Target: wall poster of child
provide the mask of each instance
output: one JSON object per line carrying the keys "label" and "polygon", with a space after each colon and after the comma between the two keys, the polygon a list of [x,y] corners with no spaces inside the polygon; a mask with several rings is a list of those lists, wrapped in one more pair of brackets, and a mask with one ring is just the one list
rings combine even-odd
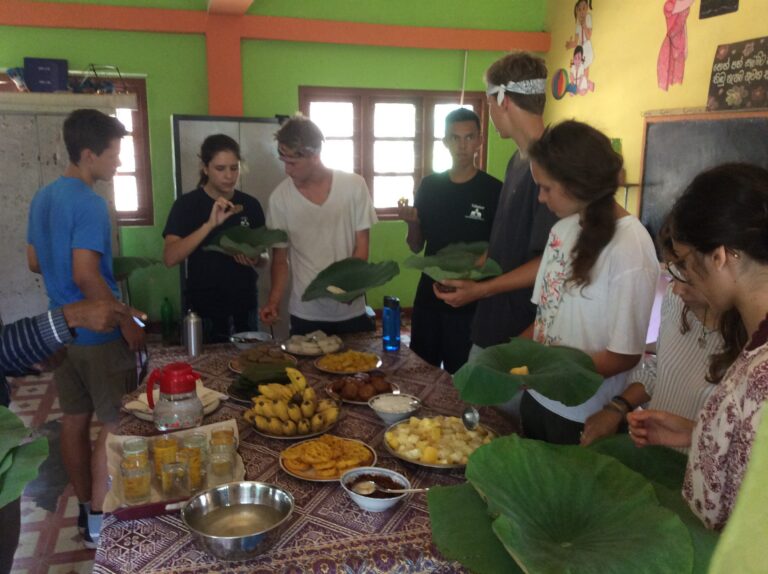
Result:
{"label": "wall poster of child", "polygon": [[566,49],[573,51],[566,91],[572,95],[584,95],[594,90],[594,82],[589,79],[589,69],[594,59],[594,54],[592,42],[592,0],[577,0],[574,6],[575,34],[567,40],[565,45]]}

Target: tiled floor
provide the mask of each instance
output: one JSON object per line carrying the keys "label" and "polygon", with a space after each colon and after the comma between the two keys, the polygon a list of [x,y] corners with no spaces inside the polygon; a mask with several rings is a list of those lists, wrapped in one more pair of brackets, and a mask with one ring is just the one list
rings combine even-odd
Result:
{"label": "tiled floor", "polygon": [[[76,522],[78,511],[77,500],[71,487],[66,480],[58,450],[59,424],[61,414],[51,374],[15,380],[11,408],[29,427],[50,438],[51,455],[41,468],[40,476],[28,486],[22,498],[21,506],[22,528],[19,545],[15,555],[12,574],[38,574],[53,573],[60,574],[91,573],[93,565],[94,551],[85,548],[77,530]],[[91,430],[92,436],[99,430],[94,423]]]}

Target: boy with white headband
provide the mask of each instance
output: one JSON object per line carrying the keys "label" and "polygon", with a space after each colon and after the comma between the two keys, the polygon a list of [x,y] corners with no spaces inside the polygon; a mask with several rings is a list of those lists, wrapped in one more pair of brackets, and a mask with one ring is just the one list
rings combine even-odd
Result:
{"label": "boy with white headband", "polygon": [[274,246],[271,267],[271,286],[267,304],[260,311],[260,319],[270,325],[279,319],[279,305],[289,280],[289,260],[292,274],[289,306],[291,334],[306,334],[319,329],[329,334],[341,334],[375,329],[374,323],[366,314],[363,295],[346,305],[329,298],[302,301],[302,294],[318,273],[334,262],[350,257],[368,260],[370,229],[377,219],[365,180],[358,175],[330,169],[323,165],[320,154],[324,137],[317,125],[305,117],[298,115],[287,120],[275,135],[280,159],[285,165],[286,179],[270,194],[267,217],[267,228],[285,230],[289,242]]}
{"label": "boy with white headband", "polygon": [[543,60],[527,53],[519,52],[509,54],[492,64],[486,73],[488,103],[493,124],[501,137],[513,139],[519,149],[509,161],[492,228],[487,255],[499,263],[505,273],[495,278],[480,282],[468,280],[446,280],[441,283],[457,289],[453,292],[434,291],[437,297],[456,308],[478,300],[472,328],[473,347],[469,359],[483,348],[507,342],[513,337],[520,335],[534,320],[536,308],[530,301],[539,263],[551,228],[557,219],[544,204],[538,203],[539,190],[531,175],[526,151],[531,143],[539,138],[544,130],[542,116],[544,109],[547,70]]}

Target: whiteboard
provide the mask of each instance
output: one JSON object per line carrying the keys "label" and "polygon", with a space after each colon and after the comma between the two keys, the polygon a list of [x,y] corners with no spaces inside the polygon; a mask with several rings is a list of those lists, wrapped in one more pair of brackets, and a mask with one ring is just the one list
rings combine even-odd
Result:
{"label": "whiteboard", "polygon": [[[221,133],[229,136],[239,143],[242,157],[240,181],[238,187],[242,191],[258,199],[266,215],[270,194],[285,177],[284,167],[278,157],[274,134],[280,126],[278,120],[273,118],[253,118],[206,116],[172,115],[175,177],[175,198],[194,190],[197,186],[201,164],[198,156],[201,144],[207,136]],[[260,306],[266,303],[271,283],[269,266],[259,269],[258,294]],[[282,339],[288,336],[287,292],[280,307],[281,324],[275,326],[275,336]],[[184,264],[180,282],[182,309],[185,309],[184,288],[186,268]]]}

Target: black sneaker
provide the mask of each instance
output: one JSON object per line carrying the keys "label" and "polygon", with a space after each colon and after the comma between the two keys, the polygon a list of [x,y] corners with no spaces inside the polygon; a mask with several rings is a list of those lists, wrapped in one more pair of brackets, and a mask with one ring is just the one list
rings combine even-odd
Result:
{"label": "black sneaker", "polygon": [[96,549],[98,546],[98,535],[94,538],[91,534],[89,530],[86,528],[82,535],[83,542],[85,547],[89,549]]}

